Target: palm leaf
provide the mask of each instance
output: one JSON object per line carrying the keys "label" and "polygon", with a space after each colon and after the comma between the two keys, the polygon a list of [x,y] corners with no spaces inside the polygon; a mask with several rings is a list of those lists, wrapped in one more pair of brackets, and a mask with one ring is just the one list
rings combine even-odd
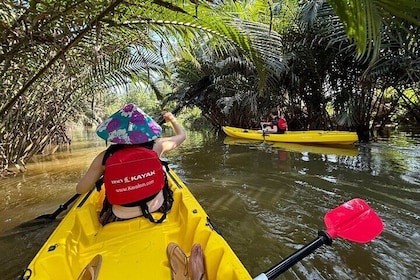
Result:
{"label": "palm leaf", "polygon": [[327,1],[332,5],[336,13],[340,18],[350,39],[354,41],[357,45],[357,49],[359,57],[366,56],[378,57],[381,39],[381,30],[384,25],[388,25],[397,20],[407,21],[416,26],[419,26],[420,2],[413,0],[403,0],[399,1],[387,0],[380,0],[376,1],[366,0],[355,0],[351,1],[337,0],[331,0]]}

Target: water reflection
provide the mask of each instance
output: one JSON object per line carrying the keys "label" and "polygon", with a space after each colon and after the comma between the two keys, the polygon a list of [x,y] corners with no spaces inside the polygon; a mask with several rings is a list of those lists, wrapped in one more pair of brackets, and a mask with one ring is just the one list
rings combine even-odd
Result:
{"label": "water reflection", "polygon": [[[221,152],[216,141],[214,146],[208,145],[203,150],[212,155],[212,162],[198,154],[194,154],[193,158],[185,159],[182,164],[186,172],[185,176],[206,209],[216,217],[229,241],[252,274],[256,275],[292,252],[316,236],[316,231],[323,227],[322,218],[328,210],[354,197],[361,197],[367,200],[385,220],[386,230],[382,236],[371,244],[360,246],[341,240],[335,241],[333,248],[324,248],[285,274],[284,278],[317,279],[411,279],[417,275],[418,227],[418,183],[415,179],[406,180],[407,175],[412,178],[419,166],[418,139],[404,146],[409,147],[403,157],[399,156],[399,146],[386,143],[359,146],[349,154],[325,152],[287,150],[287,147],[274,147],[268,143],[239,141],[233,142],[229,139],[225,139]],[[408,263],[398,260],[401,249],[405,251],[404,259],[411,259]],[[390,239],[401,248],[389,248]],[[389,227],[397,229],[405,234],[398,236]],[[415,246],[411,241],[407,236],[414,236]],[[202,167],[198,171],[190,162]]]}
{"label": "water reflection", "polygon": [[[384,221],[386,228],[382,235],[371,244],[361,245],[336,239],[332,247],[322,247],[283,275],[281,279],[413,279],[419,276],[420,261],[418,255],[420,241],[419,230],[419,193],[420,141],[402,136],[389,142],[369,144],[347,149],[336,147],[287,146],[261,142],[234,143],[223,135],[217,137],[211,132],[190,133],[186,144],[167,155],[171,165],[189,187],[213,220],[252,275],[258,275],[317,236],[317,230],[324,228],[323,217],[327,211],[352,198],[359,197],[365,199]],[[87,133],[79,138],[88,137],[90,141],[74,141],[72,147],[52,156],[36,158],[28,167],[28,172],[0,181],[1,262],[0,275],[4,275],[5,279],[13,279],[30,260],[54,228],[54,224],[23,228],[17,226],[40,215],[52,212],[73,195],[75,186],[96,154],[104,148],[104,144]]]}

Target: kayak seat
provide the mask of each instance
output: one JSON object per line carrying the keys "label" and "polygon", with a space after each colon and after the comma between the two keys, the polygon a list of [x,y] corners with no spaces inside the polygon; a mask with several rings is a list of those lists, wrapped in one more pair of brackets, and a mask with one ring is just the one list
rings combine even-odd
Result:
{"label": "kayak seat", "polygon": [[102,256],[98,254],[90,261],[82,271],[77,280],[96,280],[98,277],[102,262]]}

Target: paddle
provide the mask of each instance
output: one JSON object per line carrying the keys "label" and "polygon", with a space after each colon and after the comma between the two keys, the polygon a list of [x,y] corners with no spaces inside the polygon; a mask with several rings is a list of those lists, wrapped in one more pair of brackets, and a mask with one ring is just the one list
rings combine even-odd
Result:
{"label": "paddle", "polygon": [[57,210],[50,214],[45,214],[35,218],[36,220],[41,219],[49,219],[53,220],[54,219],[61,213],[67,209],[69,205],[70,205],[81,195],[79,194],[74,194],[69,200],[63,204],[61,204]]}
{"label": "paddle", "polygon": [[265,136],[270,134],[269,133],[269,132],[265,130],[265,128],[263,124],[261,123],[260,122],[261,127],[262,135],[265,142]]}
{"label": "paddle", "polygon": [[359,243],[365,243],[369,242],[378,236],[382,231],[384,227],[382,221],[378,216],[368,205],[365,201],[359,198],[355,198],[347,202],[328,212],[324,217],[324,221],[327,229],[319,232],[317,238],[265,272],[257,276],[254,280],[263,280],[274,279],[298,262],[324,244],[331,245],[334,238],[338,237]]}
{"label": "paddle", "polygon": [[[50,214],[44,214],[34,219],[36,220],[43,219],[52,220],[57,219],[55,218],[69,207],[81,194],[76,193],[66,202],[65,203],[60,205],[59,208],[52,213]],[[103,183],[103,176],[101,176],[95,183],[95,188],[99,191]]]}

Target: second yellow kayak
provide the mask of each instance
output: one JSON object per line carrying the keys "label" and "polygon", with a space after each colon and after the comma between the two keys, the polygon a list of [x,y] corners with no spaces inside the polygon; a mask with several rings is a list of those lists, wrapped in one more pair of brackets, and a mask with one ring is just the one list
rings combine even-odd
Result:
{"label": "second yellow kayak", "polygon": [[357,133],[353,132],[341,131],[326,131],[320,130],[298,131],[288,131],[284,134],[263,134],[257,130],[246,129],[226,126],[223,126],[222,129],[228,136],[238,138],[257,140],[277,142],[294,143],[307,143],[327,145],[351,145],[358,141]]}

